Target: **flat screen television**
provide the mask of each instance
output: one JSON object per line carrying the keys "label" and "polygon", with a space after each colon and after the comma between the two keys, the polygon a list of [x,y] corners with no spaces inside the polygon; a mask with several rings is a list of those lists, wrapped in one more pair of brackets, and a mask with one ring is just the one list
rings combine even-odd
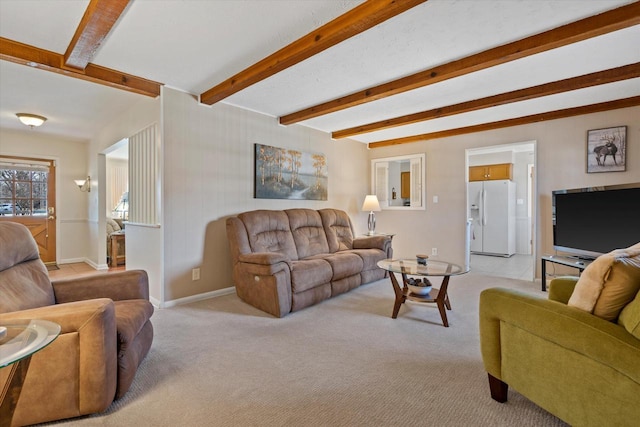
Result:
{"label": "flat screen television", "polygon": [[552,191],[553,239],[554,249],[577,257],[592,258],[619,248],[625,248],[640,242],[640,183],[594,187]]}

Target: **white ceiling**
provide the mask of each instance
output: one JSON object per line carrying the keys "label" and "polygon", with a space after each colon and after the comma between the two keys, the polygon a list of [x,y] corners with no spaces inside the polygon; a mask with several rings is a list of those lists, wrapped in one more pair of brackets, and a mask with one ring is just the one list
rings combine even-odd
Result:
{"label": "white ceiling", "polygon": [[[629,0],[431,0],[226,99],[222,101],[276,117],[442,64],[633,2]],[[96,64],[153,80],[197,95],[358,5],[361,1],[333,0],[134,0],[91,61]],[[301,124],[329,132],[620,66],[640,62],[640,25],[622,30],[346,110],[308,120]],[[25,112],[48,116],[48,122],[33,131],[87,140],[123,109],[143,96],[0,60],[0,127],[20,129],[15,113]],[[640,95],[640,78],[619,82],[356,136],[355,141],[370,142],[436,131]],[[2,37],[64,54],[89,0],[0,0],[0,33]]]}

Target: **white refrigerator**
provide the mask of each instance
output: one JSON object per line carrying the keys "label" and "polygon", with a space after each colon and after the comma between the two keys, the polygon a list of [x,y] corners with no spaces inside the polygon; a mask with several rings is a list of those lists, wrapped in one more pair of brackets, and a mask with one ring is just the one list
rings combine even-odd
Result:
{"label": "white refrigerator", "polygon": [[477,181],[468,183],[468,194],[469,218],[472,222],[471,229],[470,251],[473,253],[495,255],[508,257],[515,254],[515,227],[516,223],[515,218],[516,195],[514,182],[510,180],[495,180],[491,181]]}

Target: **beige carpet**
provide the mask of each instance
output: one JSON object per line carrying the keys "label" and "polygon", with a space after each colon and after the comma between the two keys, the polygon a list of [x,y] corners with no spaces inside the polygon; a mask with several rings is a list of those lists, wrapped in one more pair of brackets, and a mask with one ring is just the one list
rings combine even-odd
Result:
{"label": "beige carpet", "polygon": [[178,307],[156,311],[153,320],[156,332],[153,347],[139,370],[132,388],[126,396],[112,405],[106,413],[56,424],[78,426],[538,426],[559,426],[564,424],[511,389],[508,403],[500,404],[491,400],[479,350],[478,323],[478,297],[482,289],[494,286],[513,287],[540,294],[535,283],[470,274],[452,278],[449,289],[453,311],[449,312],[450,328],[443,328],[436,306],[407,303],[396,320],[390,318],[394,297],[388,279],[369,284],[341,296],[280,319],[273,318],[243,303],[234,294]]}

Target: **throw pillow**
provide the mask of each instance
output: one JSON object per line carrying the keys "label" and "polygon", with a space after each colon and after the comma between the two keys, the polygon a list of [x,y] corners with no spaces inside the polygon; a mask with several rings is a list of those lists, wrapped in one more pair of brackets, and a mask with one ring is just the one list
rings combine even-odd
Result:
{"label": "throw pillow", "polygon": [[107,236],[114,232],[120,231],[121,229],[120,225],[113,219],[111,218],[106,218],[106,222]]}
{"label": "throw pillow", "polygon": [[599,257],[586,268],[580,277],[573,293],[569,300],[568,305],[590,312],[597,316],[610,321],[615,321],[624,307],[633,299],[640,289],[640,243],[626,249],[618,249]]}
{"label": "throw pillow", "polygon": [[621,312],[619,318],[618,323],[626,329],[630,333],[637,338],[640,339],[640,291],[636,296],[634,300],[627,304]]}

